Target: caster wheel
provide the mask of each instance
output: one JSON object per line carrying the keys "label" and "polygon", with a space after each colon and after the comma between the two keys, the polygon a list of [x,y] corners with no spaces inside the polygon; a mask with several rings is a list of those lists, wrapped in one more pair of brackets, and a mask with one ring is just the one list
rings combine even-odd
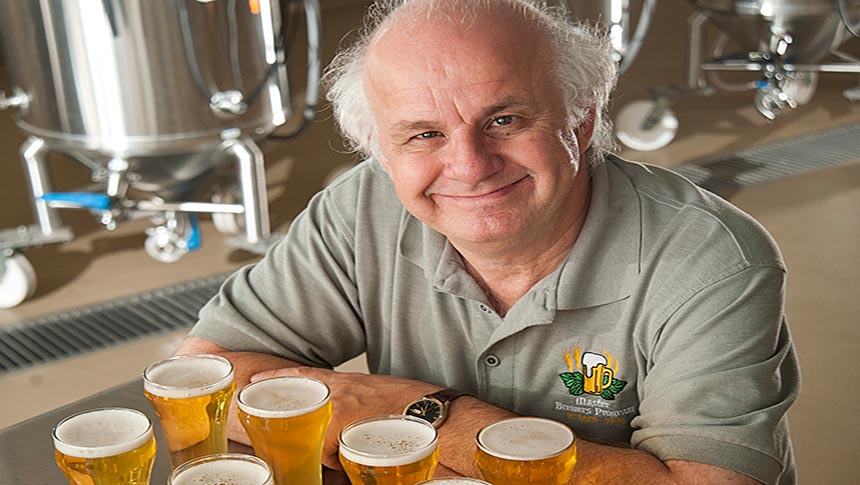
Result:
{"label": "caster wheel", "polygon": [[799,106],[807,105],[812,99],[816,91],[818,79],[818,72],[799,72],[784,81],[783,86],[783,92]]}
{"label": "caster wheel", "polygon": [[242,232],[244,228],[244,218],[241,214],[229,213],[212,213],[212,220],[215,228],[219,233],[231,235],[238,234]]}
{"label": "caster wheel", "polygon": [[[212,213],[211,216],[215,229],[220,233],[230,235],[238,234],[244,231],[245,222],[243,214],[229,213]],[[238,186],[230,185],[229,186],[220,188],[212,195],[211,200],[214,203],[231,204],[237,204],[240,199]]]}
{"label": "caster wheel", "polygon": [[620,111],[616,119],[616,134],[620,142],[631,149],[642,151],[652,151],[665,147],[675,138],[678,127],[678,119],[671,110],[665,109],[661,117],[651,126],[646,126],[649,118],[657,107],[657,103],[649,100],[640,100],[629,104]]}
{"label": "caster wheel", "polygon": [[159,262],[168,263],[174,263],[180,260],[189,250],[186,241],[177,233],[168,231],[162,227],[158,227],[150,232],[144,243],[144,247],[148,255]]}
{"label": "caster wheel", "polygon": [[6,258],[4,262],[4,269],[0,275],[0,308],[11,308],[17,306],[33,294],[36,288],[36,275],[32,266],[25,256],[21,254],[15,254],[10,257]]}

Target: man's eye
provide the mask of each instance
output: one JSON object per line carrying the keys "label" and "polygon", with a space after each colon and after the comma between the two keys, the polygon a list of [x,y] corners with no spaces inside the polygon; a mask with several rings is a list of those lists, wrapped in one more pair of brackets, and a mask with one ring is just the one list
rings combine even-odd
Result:
{"label": "man's eye", "polygon": [[491,122],[492,126],[506,126],[511,124],[515,121],[515,116],[511,115],[502,116],[496,117]]}
{"label": "man's eye", "polygon": [[421,133],[413,137],[414,139],[425,140],[435,138],[441,135],[438,131],[430,131],[422,133]]}

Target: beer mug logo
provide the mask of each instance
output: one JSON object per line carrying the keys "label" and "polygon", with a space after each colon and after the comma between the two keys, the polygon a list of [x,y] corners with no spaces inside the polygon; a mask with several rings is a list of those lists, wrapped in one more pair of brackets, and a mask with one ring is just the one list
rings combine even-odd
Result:
{"label": "beer mug logo", "polygon": [[579,349],[575,349],[576,362],[579,372],[573,370],[573,361],[568,353],[565,357],[570,371],[560,374],[561,379],[572,395],[590,394],[599,396],[607,400],[614,400],[616,395],[626,386],[626,382],[615,378],[615,372],[617,368],[617,361],[614,369],[610,365],[610,361],[606,356],[591,352],[580,353]]}

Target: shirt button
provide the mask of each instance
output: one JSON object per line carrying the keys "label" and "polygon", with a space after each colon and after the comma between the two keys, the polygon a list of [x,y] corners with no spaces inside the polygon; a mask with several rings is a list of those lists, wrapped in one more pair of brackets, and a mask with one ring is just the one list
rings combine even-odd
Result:
{"label": "shirt button", "polygon": [[484,304],[480,304],[479,307],[482,312],[486,314],[491,314],[492,312],[492,310]]}
{"label": "shirt button", "polygon": [[497,356],[490,354],[491,355],[487,355],[484,359],[484,363],[488,366],[495,367],[499,365],[500,364],[500,360]]}

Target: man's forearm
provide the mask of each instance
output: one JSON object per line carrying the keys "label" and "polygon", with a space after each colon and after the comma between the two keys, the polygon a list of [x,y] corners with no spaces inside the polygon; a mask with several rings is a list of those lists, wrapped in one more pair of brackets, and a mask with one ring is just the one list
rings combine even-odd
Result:
{"label": "man's forearm", "polygon": [[250,378],[257,373],[268,370],[299,366],[297,363],[272,355],[250,352],[233,352],[206,340],[195,337],[188,337],[180,347],[176,354],[205,353],[218,355],[230,360],[234,368],[234,377],[236,384],[236,391],[233,397],[232,407],[234,411],[228,415],[228,434],[230,439],[247,445],[251,444],[244,429],[238,421],[238,415],[235,411],[238,407],[236,400],[241,389],[250,382]]}
{"label": "man's forearm", "polygon": [[[584,484],[590,483],[659,484],[691,483],[723,483],[731,479],[731,483],[758,483],[752,479],[730,470],[703,464],[679,461],[663,462],[649,453],[639,450],[602,445],[577,439],[577,461],[571,483]],[[482,478],[474,460],[476,449],[475,438],[482,427],[488,424],[516,416],[512,413],[472,397],[463,397],[452,402],[448,419],[440,429],[440,463],[463,476]],[[695,477],[696,481],[691,482],[689,477]]]}

